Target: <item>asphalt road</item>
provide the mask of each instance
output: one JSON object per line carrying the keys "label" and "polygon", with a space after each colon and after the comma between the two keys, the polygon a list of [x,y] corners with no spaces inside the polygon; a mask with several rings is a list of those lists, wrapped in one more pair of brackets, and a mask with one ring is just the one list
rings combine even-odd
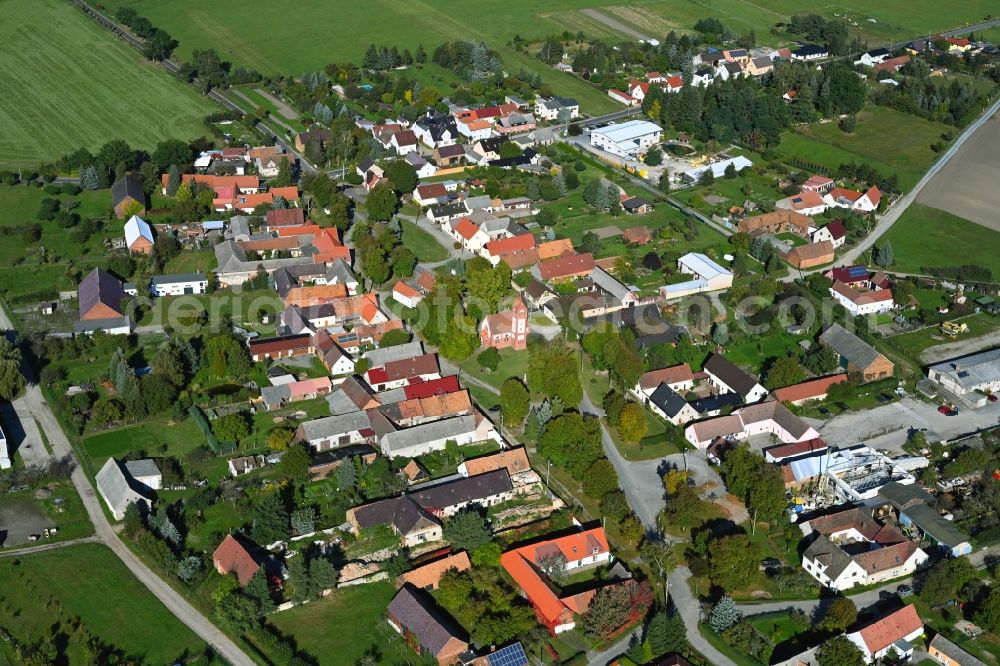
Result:
{"label": "asphalt road", "polygon": [[[114,528],[106,517],[101,507],[100,500],[79,464],[76,464],[71,479],[95,528],[95,539],[110,548],[138,579],[179,619],[234,666],[253,666],[255,662],[246,655],[239,647],[172,588],[149,569],[119,538]],[[26,388],[23,401],[28,410],[39,423],[49,442],[54,456],[61,458],[67,456],[76,460],[71,446],[37,384],[31,383]],[[13,325],[5,311],[0,307],[0,330],[12,329]],[[33,369],[24,364],[23,371],[28,380],[33,382],[34,374]],[[97,576],[101,572],[90,572]]]}
{"label": "asphalt road", "polygon": [[937,411],[938,406],[910,397],[868,410],[845,412],[826,421],[807,419],[828,443],[845,445],[862,441],[876,449],[883,449],[901,453],[910,429],[926,429],[928,438],[932,440],[952,440],[998,424],[1000,420],[1000,403],[988,403],[985,407],[974,410],[964,409],[956,416],[946,416]]}

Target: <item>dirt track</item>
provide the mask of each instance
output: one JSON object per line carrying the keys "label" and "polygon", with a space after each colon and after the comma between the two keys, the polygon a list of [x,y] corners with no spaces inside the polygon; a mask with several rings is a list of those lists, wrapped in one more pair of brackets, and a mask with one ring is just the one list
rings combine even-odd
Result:
{"label": "dirt track", "polygon": [[920,203],[940,209],[1000,232],[1000,217],[996,214],[1000,206],[1000,189],[997,185],[1000,180],[1000,115],[995,115],[974,133],[963,147],[958,158],[950,162],[927,184],[918,197]]}
{"label": "dirt track", "polygon": [[648,40],[649,36],[625,24],[595,8],[584,8],[579,11],[584,14],[597,21],[609,28],[624,35],[631,37],[637,40]]}
{"label": "dirt track", "polygon": [[995,331],[981,336],[933,346],[921,353],[921,363],[930,364],[953,358],[970,354],[1000,345],[1000,331]]}

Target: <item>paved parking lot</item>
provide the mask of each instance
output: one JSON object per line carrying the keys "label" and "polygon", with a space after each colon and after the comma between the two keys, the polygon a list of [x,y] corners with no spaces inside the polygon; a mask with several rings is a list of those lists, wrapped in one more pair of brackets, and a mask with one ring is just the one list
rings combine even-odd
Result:
{"label": "paved parking lot", "polygon": [[834,417],[826,421],[807,419],[830,445],[847,445],[862,441],[877,449],[885,449],[900,453],[911,429],[926,429],[928,438],[932,440],[950,440],[1000,424],[1000,403],[988,403],[985,407],[975,410],[963,409],[958,415],[949,417],[938,412],[936,403],[927,403],[912,397],[907,397],[883,406],[859,412],[848,412]]}
{"label": "paved parking lot", "polygon": [[0,404],[0,421],[8,438],[9,453],[13,457],[15,450],[19,453],[26,466],[44,466],[48,464],[50,456],[44,445],[36,422],[26,407],[22,397],[11,403]]}
{"label": "paved parking lot", "polygon": [[45,528],[52,526],[52,522],[43,511],[29,501],[16,500],[0,504],[0,546],[12,546],[27,543],[29,535],[36,534],[40,535]]}

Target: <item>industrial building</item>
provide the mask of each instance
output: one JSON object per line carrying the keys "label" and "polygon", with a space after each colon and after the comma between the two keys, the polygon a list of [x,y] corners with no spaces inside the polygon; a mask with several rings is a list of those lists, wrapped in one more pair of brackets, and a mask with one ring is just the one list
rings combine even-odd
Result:
{"label": "industrial building", "polygon": [[662,128],[651,122],[643,120],[633,120],[623,123],[615,123],[593,130],[591,134],[591,145],[595,147],[618,156],[628,158],[636,158],[661,141]]}

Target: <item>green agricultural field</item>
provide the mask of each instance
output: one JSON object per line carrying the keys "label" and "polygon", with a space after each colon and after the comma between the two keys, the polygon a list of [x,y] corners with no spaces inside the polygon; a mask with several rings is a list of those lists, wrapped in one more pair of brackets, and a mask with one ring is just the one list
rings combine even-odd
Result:
{"label": "green agricultural field", "polygon": [[[38,640],[52,627],[55,645],[61,646],[60,634],[66,634],[65,651],[69,656],[68,663],[84,663],[83,637],[71,628],[72,619],[77,617],[86,630],[121,649],[137,663],[162,664],[174,663],[207,664],[211,660],[204,658],[194,659],[205,651],[206,645],[165,608],[126,568],[110,550],[103,545],[83,544],[17,558],[0,559],[0,586],[5,590],[0,599],[0,614],[3,618],[4,630],[19,641],[29,644]],[[8,643],[0,643],[0,662],[10,655]]]}
{"label": "green agricultural field", "polygon": [[1000,243],[1000,233],[938,209],[913,203],[883,237],[892,243],[894,258],[893,270],[919,273],[925,267],[957,266],[971,264],[981,265],[991,269],[994,279],[1000,279],[1000,257],[995,249]]}
{"label": "green agricultural field", "polygon": [[371,41],[413,50],[422,43],[429,54],[443,41],[455,39],[484,40],[501,54],[508,72],[524,68],[541,74],[557,93],[579,98],[586,113],[602,113],[620,108],[603,92],[572,76],[556,72],[528,53],[516,51],[510,44],[516,35],[531,40],[567,31],[610,40],[635,39],[640,36],[662,38],[669,30],[688,31],[698,19],[712,15],[742,34],[754,30],[759,44],[787,44],[795,36],[771,32],[776,23],[787,21],[793,13],[816,12],[830,18],[847,13],[853,33],[874,46],[888,40],[897,41],[973,22],[996,10],[991,0],[973,0],[960,6],[928,0],[890,0],[875,6],[861,0],[842,0],[835,4],[786,0],[758,4],[744,0],[714,0],[710,4],[694,2],[649,3],[643,0],[554,0],[545,3],[517,0],[490,6],[486,21],[480,5],[452,0],[401,2],[382,0],[345,6],[331,12],[328,4],[314,0],[297,3],[292,15],[280,3],[265,4],[248,13],[238,0],[217,0],[211,3],[189,0],[164,3],[153,0],[124,0],[158,26],[167,30],[180,42],[179,57],[189,58],[195,49],[213,47],[235,63],[252,66],[267,74],[298,75],[336,61],[359,61]]}
{"label": "green agricultural field", "polygon": [[0,27],[0,87],[5,93],[0,109],[0,125],[5,129],[0,138],[0,165],[7,168],[53,160],[81,146],[94,150],[110,139],[123,138],[135,147],[152,148],[156,142],[168,138],[192,139],[206,133],[201,119],[218,107],[155,66],[142,60],[140,55],[68,3],[58,0],[8,0],[4,2],[3,21]]}
{"label": "green agricultural field", "polygon": [[786,133],[777,150],[788,157],[797,157],[821,164],[834,172],[840,164],[852,161],[870,164],[885,174],[898,174],[900,186],[905,190],[910,190],[939,156],[930,147],[932,143],[942,142],[942,134],[948,132],[957,133],[955,128],[878,106],[867,109],[859,114],[855,132],[847,134],[840,130],[836,122],[816,123]]}
{"label": "green agricultural field", "polygon": [[449,255],[447,250],[438,239],[412,222],[404,220],[401,223],[403,244],[412,251],[420,262],[437,262],[446,260]]}

